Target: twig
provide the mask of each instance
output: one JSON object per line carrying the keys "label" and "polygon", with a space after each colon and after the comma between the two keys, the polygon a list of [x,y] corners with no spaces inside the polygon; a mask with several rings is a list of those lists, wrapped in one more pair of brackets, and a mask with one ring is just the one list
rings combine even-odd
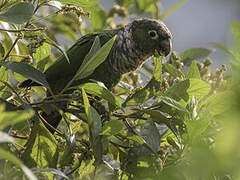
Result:
{"label": "twig", "polygon": [[[15,46],[20,38],[21,37],[17,37],[14,42],[10,49],[8,51],[6,55],[3,59],[2,62],[6,61],[6,60],[9,56]],[[0,65],[0,67],[1,67],[1,66]]]}
{"label": "twig", "polygon": [[18,30],[6,29],[4,29],[0,28],[0,31],[11,32],[12,33],[27,32],[32,32],[46,30],[46,28],[42,28],[30,29],[26,28]]}
{"label": "twig", "polygon": [[39,114],[37,115],[39,116],[41,121],[42,121],[46,124],[53,130],[55,131],[53,132],[57,132],[60,136],[64,137],[64,134],[57,129],[55,128],[50,124]]}

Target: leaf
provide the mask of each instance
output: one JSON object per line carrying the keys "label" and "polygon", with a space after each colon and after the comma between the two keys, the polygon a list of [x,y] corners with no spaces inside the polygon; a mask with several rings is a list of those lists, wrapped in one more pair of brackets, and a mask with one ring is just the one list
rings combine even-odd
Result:
{"label": "leaf", "polygon": [[159,151],[160,149],[161,136],[160,135],[158,130],[156,126],[152,120],[147,120],[143,126],[141,127],[137,133],[138,135],[142,137],[142,138],[145,142],[148,147],[155,153]]}
{"label": "leaf", "polygon": [[[103,62],[107,57],[109,53],[116,38],[116,36],[113,37],[113,38],[106,43],[93,55],[89,55],[84,58],[84,61],[86,61],[86,63],[82,64],[79,69],[74,78],[74,80],[78,80],[83,78],[81,77],[85,77],[85,74],[88,74],[89,76],[89,72],[91,72]],[[89,58],[90,59],[85,59],[85,58]],[[97,41],[97,39],[94,40]]]}
{"label": "leaf", "polygon": [[26,148],[23,154],[22,153],[22,158],[24,162],[28,167],[49,168],[55,168],[57,163],[57,153],[58,155],[57,148],[57,142],[55,138],[54,137],[42,123],[41,121],[37,120],[36,120],[33,127],[27,143],[26,142],[25,148]]}
{"label": "leaf", "polygon": [[120,163],[112,159],[108,156],[107,155],[103,155],[102,159],[103,161],[107,166],[107,167],[111,168],[111,169],[116,171],[120,170]]}
{"label": "leaf", "polygon": [[205,48],[191,48],[187,50],[180,54],[180,60],[184,62],[184,64],[190,64],[192,60],[195,60],[205,58],[209,56],[213,51],[209,49]]}
{"label": "leaf", "polygon": [[154,63],[154,70],[153,75],[155,79],[161,83],[162,81],[162,67],[163,57],[161,56],[159,57],[153,57]]}
{"label": "leaf", "polygon": [[[84,59],[82,64],[81,65],[81,66],[85,66],[88,62],[93,56],[101,47],[100,40],[98,36],[97,35],[90,50]],[[93,73],[94,70],[93,70],[91,71],[90,71],[83,76],[81,76],[81,80],[82,79],[88,76]]]}
{"label": "leaf", "polygon": [[231,25],[232,32],[237,40],[240,41],[240,23],[235,21],[233,21],[232,20]]}
{"label": "leaf", "polygon": [[90,132],[90,140],[93,148],[95,160],[95,163],[98,164],[101,162],[102,158],[102,146],[101,137],[99,136],[102,129],[101,117],[100,116],[94,108],[90,106],[88,98],[86,93],[84,89],[82,88],[83,101],[84,101],[85,112],[87,116],[89,132]]}
{"label": "leaf", "polygon": [[34,115],[34,111],[30,109],[26,110],[18,111],[6,112],[4,111],[4,107],[2,104],[0,107],[0,115],[1,113],[0,120],[0,129],[2,129],[9,125],[12,125],[22,121],[26,120],[30,118]]}
{"label": "leaf", "polygon": [[45,41],[48,43],[58,49],[65,57],[69,64],[70,64],[70,61],[68,56],[64,49],[60,46],[55,43],[55,42],[51,40],[52,41]]}
{"label": "leaf", "polygon": [[153,121],[159,124],[164,123],[173,133],[178,139],[181,143],[181,137],[179,132],[176,126],[176,123],[171,119],[166,117],[161,111],[157,110],[141,110],[145,113],[149,114]]}
{"label": "leaf", "polygon": [[21,2],[17,3],[8,8],[6,12],[0,14],[0,19],[4,21],[11,22],[17,24],[23,24],[30,20],[32,17],[34,13],[34,8],[33,4],[26,2]]}
{"label": "leaf", "polygon": [[51,48],[50,48],[49,44],[45,43],[43,45],[38,48],[37,48],[35,53],[33,53],[33,56],[36,60],[38,62],[50,56],[51,52]]}
{"label": "leaf", "polygon": [[140,105],[155,95],[157,95],[157,93],[160,89],[160,82],[156,81],[153,77],[145,87],[141,89],[137,89],[133,94],[129,95],[123,104],[123,106],[135,106]]}
{"label": "leaf", "polygon": [[90,125],[91,127],[91,125],[93,121],[91,113],[89,101],[86,93],[84,89],[82,87],[82,93],[84,105],[85,111],[87,118],[89,127]]}
{"label": "leaf", "polygon": [[166,63],[164,64],[163,65],[163,71],[168,72],[171,76],[176,77],[184,77],[184,74],[173,66],[173,65]]}
{"label": "leaf", "polygon": [[1,149],[0,150],[0,159],[4,159],[10,161],[14,164],[20,167],[29,179],[33,180],[37,180],[37,178],[28,167],[27,167],[15,156],[9,152],[5,151]]}
{"label": "leaf", "polygon": [[16,111],[18,108],[18,106],[7,101],[1,98],[0,99],[0,108],[2,104],[3,106],[4,104],[5,111]]}
{"label": "leaf", "polygon": [[161,101],[162,101],[166,104],[174,108],[175,109],[180,110],[178,111],[188,112],[186,108],[184,107],[179,103],[173,99],[166,96],[162,96],[161,98],[160,96]]}
{"label": "leaf", "polygon": [[101,135],[110,136],[118,134],[123,128],[124,126],[122,122],[118,120],[110,120],[109,122],[105,123],[102,129]]}
{"label": "leaf", "polygon": [[32,33],[27,32],[23,34],[25,35],[23,36],[29,36],[30,34],[30,38],[32,36],[38,36],[45,40],[45,43],[49,43],[47,44],[51,45],[61,52],[65,57],[69,64],[70,64],[70,61],[68,56],[67,55],[67,54],[64,49],[60,46],[54,41],[47,36],[43,33],[39,32],[30,32]]}
{"label": "leaf", "polygon": [[178,2],[164,13],[164,15],[163,13],[160,17],[161,20],[167,19],[166,18],[179,8],[185,3],[188,1],[186,0],[182,0]]}
{"label": "leaf", "polygon": [[122,100],[123,99],[119,98],[112,93],[107,89],[95,83],[86,83],[84,84],[79,86],[80,88],[84,88],[84,90],[88,93],[99,97],[104,99],[113,105],[117,107],[122,108],[121,103],[122,105]]}
{"label": "leaf", "polygon": [[237,60],[238,59],[232,51],[227,48],[223,45],[219,43],[211,42],[209,44],[214,47],[219,49],[223,51],[229,55],[234,59]]}
{"label": "leaf", "polygon": [[192,61],[192,63],[189,69],[189,71],[186,77],[189,79],[191,78],[200,79],[201,79],[200,74],[196,61]]}
{"label": "leaf", "polygon": [[90,7],[94,6],[98,1],[99,3],[99,0],[55,0],[63,3],[64,3],[76,5],[79,5],[81,7]]}
{"label": "leaf", "polygon": [[200,108],[204,106],[206,107],[210,114],[215,115],[219,115],[225,112],[229,112],[231,109],[233,105],[233,101],[234,95],[232,91],[225,91],[213,95],[209,97],[200,104]]}
{"label": "leaf", "polygon": [[12,71],[22,75],[23,76],[36,82],[48,88],[49,88],[49,86],[48,82],[47,82],[44,74],[36,69],[30,65],[20,62],[11,62],[7,61],[9,62],[1,62],[0,65],[1,65],[8,69],[12,70]]}
{"label": "leaf", "polygon": [[190,83],[190,86],[187,90],[188,95],[189,93],[189,97],[190,99],[193,95],[196,99],[199,99],[209,94],[211,88],[209,84],[202,80],[198,79],[189,79]]}
{"label": "leaf", "polygon": [[45,168],[32,168],[32,171],[37,172],[49,172],[56,175],[68,180],[69,178],[61,171],[57,169],[51,168],[43,169]]}
{"label": "leaf", "polygon": [[89,9],[90,13],[90,16],[89,20],[91,24],[91,26],[93,31],[99,31],[104,29],[106,25],[107,14],[106,13],[102,7],[98,5],[95,5],[94,8]]}
{"label": "leaf", "polygon": [[0,62],[2,60],[5,55],[5,50],[1,42],[0,45]]}
{"label": "leaf", "polygon": [[186,80],[173,84],[170,88],[169,87],[165,93],[165,97],[166,96],[170,97],[177,101],[180,101],[182,99],[186,102],[188,101],[189,97],[188,92],[187,94],[187,90],[190,86],[190,82],[189,80]]}

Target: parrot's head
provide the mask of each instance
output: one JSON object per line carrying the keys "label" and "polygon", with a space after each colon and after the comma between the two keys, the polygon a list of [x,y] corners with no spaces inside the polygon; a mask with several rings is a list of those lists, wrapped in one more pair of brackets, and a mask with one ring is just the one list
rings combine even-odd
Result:
{"label": "parrot's head", "polygon": [[150,19],[137,19],[139,20],[135,20],[131,23],[132,35],[133,41],[137,44],[138,48],[143,52],[147,54],[152,55],[157,51],[160,55],[166,56],[170,53],[172,46],[172,41],[171,43],[172,36],[169,30],[164,23],[156,20]]}

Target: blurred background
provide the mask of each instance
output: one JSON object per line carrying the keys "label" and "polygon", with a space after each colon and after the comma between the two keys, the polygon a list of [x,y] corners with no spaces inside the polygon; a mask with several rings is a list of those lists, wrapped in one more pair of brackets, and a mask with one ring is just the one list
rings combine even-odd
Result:
{"label": "blurred background", "polygon": [[[197,47],[212,48],[208,43],[211,42],[217,42],[225,45],[229,47],[232,43],[232,35],[231,31],[230,26],[231,21],[240,21],[240,1],[238,0],[188,0],[179,8],[167,17],[164,21],[171,31],[173,35],[173,50],[178,52],[182,52],[189,48]],[[222,64],[229,64],[229,57],[225,53],[220,50],[216,49],[216,52],[211,54],[210,58],[214,61],[213,66],[214,68],[218,67]],[[178,0],[162,0],[162,9],[163,13],[180,1]],[[105,0],[101,0],[101,4],[105,10],[109,9],[114,5],[114,1]],[[142,15],[146,17],[149,15],[148,14]]]}

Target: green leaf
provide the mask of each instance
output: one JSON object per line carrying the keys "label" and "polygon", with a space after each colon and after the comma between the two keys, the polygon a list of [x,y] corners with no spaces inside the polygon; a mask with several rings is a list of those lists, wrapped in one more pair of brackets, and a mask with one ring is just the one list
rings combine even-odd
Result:
{"label": "green leaf", "polygon": [[147,120],[144,124],[139,130],[137,133],[145,142],[148,147],[155,153],[159,151],[160,149],[160,147],[161,137],[157,128],[155,124],[152,120]]}
{"label": "green leaf", "polygon": [[166,63],[164,64],[163,65],[163,71],[168,72],[171,76],[176,77],[184,77],[184,74],[173,66],[173,65]]}
{"label": "green leaf", "polygon": [[110,136],[118,134],[123,128],[124,126],[122,122],[118,120],[110,120],[109,122],[105,123],[102,129],[101,135]]}
{"label": "green leaf", "polygon": [[[84,58],[84,61],[86,61],[86,63],[82,64],[79,69],[74,78],[74,80],[81,79],[83,78],[81,77],[87,77],[84,75],[88,74],[89,76],[89,72],[91,72],[103,62],[107,57],[109,53],[116,38],[116,36],[113,37],[113,38],[106,43],[93,55],[89,55]],[[97,41],[97,39],[94,40]]]}
{"label": "green leaf", "polygon": [[87,83],[83,84],[78,87],[83,88],[84,88],[84,90],[88,93],[99,97],[104,99],[113,105],[117,107],[122,108],[121,103],[122,105],[122,100],[123,99],[119,98],[113,94],[107,89],[95,83]]}
{"label": "green leaf", "polygon": [[211,86],[206,82],[202,80],[198,79],[189,79],[190,83],[190,86],[187,90],[188,95],[189,93],[189,97],[190,99],[193,95],[196,99],[199,99],[205,96],[210,92]]}
{"label": "green leaf", "polygon": [[213,51],[209,49],[205,48],[191,48],[187,50],[180,54],[180,60],[184,62],[184,64],[190,64],[192,60],[195,60],[205,58],[209,56]]}
{"label": "green leaf", "polygon": [[164,15],[163,13],[160,17],[161,20],[167,19],[166,18],[179,8],[185,3],[188,1],[186,0],[182,0],[178,2],[164,13]]}
{"label": "green leaf", "polygon": [[83,101],[84,101],[85,112],[87,116],[89,132],[90,132],[90,138],[91,144],[93,148],[95,160],[95,163],[98,164],[101,162],[102,154],[102,146],[101,137],[99,136],[102,129],[101,118],[100,116],[94,108],[90,106],[88,98],[86,93],[84,89],[82,88]]}
{"label": "green leaf", "polygon": [[0,120],[0,129],[2,129],[9,125],[12,125],[25,120],[29,119],[34,115],[34,111],[30,109],[26,110],[19,111],[5,112],[4,109],[5,108],[4,105],[1,105],[0,108],[0,115],[1,113]]}
{"label": "green leaf", "polygon": [[223,51],[229,55],[234,59],[237,60],[238,59],[232,51],[227,48],[223,45],[219,43],[211,42],[209,44],[214,47],[219,49]]}
{"label": "green leaf", "polygon": [[64,3],[76,5],[79,5],[81,7],[90,7],[94,6],[98,1],[99,3],[99,0],[55,0],[63,3]]}
{"label": "green leaf", "polygon": [[186,108],[184,107],[179,103],[173,99],[166,96],[162,96],[161,98],[160,96],[161,101],[162,101],[166,104],[180,111],[187,112],[188,112]]}
{"label": "green leaf", "polygon": [[0,150],[0,159],[4,159],[10,161],[14,164],[20,167],[29,179],[33,180],[37,180],[37,178],[28,167],[27,167],[15,156],[9,152],[5,151],[1,149]]}
{"label": "green leaf", "polygon": [[157,93],[160,89],[160,82],[159,82],[154,78],[153,77],[145,87],[141,89],[137,89],[133,94],[129,95],[123,104],[123,106],[135,106],[140,105],[150,98],[157,94]]}
{"label": "green leaf", "polygon": [[8,8],[6,12],[0,14],[0,20],[1,20],[14,23],[17,24],[23,24],[30,20],[32,17],[34,12],[34,8],[33,4],[26,2],[21,2],[13,5],[9,8]]}
{"label": "green leaf", "polygon": [[231,109],[233,105],[233,100],[234,96],[232,91],[225,91],[213,95],[209,97],[200,104],[200,108],[204,106],[206,107],[210,114],[214,115],[218,115],[223,113],[225,112],[229,112]]}
{"label": "green leaf", "polygon": [[103,8],[101,6],[97,5],[98,6],[94,6],[94,8],[89,9],[90,13],[90,17],[89,20],[91,24],[92,30],[95,31],[99,31],[104,29],[106,25],[106,21],[107,15]]}
{"label": "green leaf", "polygon": [[91,142],[93,149],[95,161],[95,164],[100,164],[102,160],[102,156],[103,152],[102,149],[102,145],[101,136],[99,136],[102,130],[102,125],[101,118],[97,111],[91,106],[90,105],[90,109],[92,118],[91,118],[93,121],[91,126],[89,126],[91,134],[90,137]]}
{"label": "green leaf", "polygon": [[16,111],[18,108],[18,106],[9,102],[4,99],[0,98],[0,106],[3,105],[4,105],[5,109],[5,111]]}
{"label": "green leaf", "polygon": [[178,139],[181,143],[181,137],[179,132],[176,126],[176,123],[171,119],[166,117],[161,111],[157,110],[142,110],[144,113],[149,114],[153,121],[159,124],[162,123],[164,123],[173,133]]}
{"label": "green leaf", "polygon": [[0,62],[2,60],[5,55],[5,50],[1,42],[0,45]]}
{"label": "green leaf", "polygon": [[50,56],[51,52],[51,48],[50,48],[49,44],[45,43],[43,45],[38,48],[37,48],[35,53],[33,53],[33,56],[36,60],[38,62]]}
{"label": "green leaf", "polygon": [[200,74],[196,61],[192,61],[192,63],[189,69],[189,71],[186,77],[189,79],[191,78],[200,79],[201,79]]}
{"label": "green leaf", "polygon": [[177,101],[180,101],[182,99],[186,102],[188,101],[189,97],[188,92],[187,94],[187,90],[190,86],[190,82],[189,80],[185,80],[174,84],[169,88],[168,89],[165,93],[165,95],[172,98]]}
{"label": "green leaf", "polygon": [[38,36],[45,40],[45,43],[49,43],[47,44],[51,45],[61,52],[65,57],[69,64],[70,64],[70,61],[68,56],[67,55],[67,54],[64,49],[60,46],[54,41],[47,36],[43,33],[39,32],[33,32],[29,33],[28,32],[24,33],[25,36],[29,36],[30,34],[30,37],[36,35],[34,36]]}
{"label": "green leaf", "polygon": [[162,66],[163,62],[162,64],[163,61],[163,57],[161,56],[159,57],[155,57],[153,58],[154,62],[154,70],[153,75],[156,80],[160,82],[162,82]]}
{"label": "green leaf", "polygon": [[139,8],[140,13],[147,12],[152,12],[150,13],[154,14],[156,13],[156,9],[154,3],[157,3],[158,0],[139,0],[135,2],[137,5],[138,10]]}
{"label": "green leaf", "polygon": [[91,126],[93,121],[91,113],[89,101],[86,93],[84,89],[82,87],[82,93],[84,105],[86,116],[87,114],[88,125]]}
{"label": "green leaf", "polygon": [[55,168],[57,163],[57,154],[58,156],[57,147],[57,142],[55,138],[54,137],[42,123],[40,120],[36,120],[33,127],[27,143],[26,142],[25,148],[26,148],[23,154],[22,153],[22,158],[24,162],[28,167],[49,168]]}
{"label": "green leaf", "polygon": [[240,23],[235,21],[232,21],[231,24],[231,28],[234,35],[237,40],[240,41]]}
{"label": "green leaf", "polygon": [[48,82],[47,82],[44,74],[30,65],[20,62],[11,62],[7,61],[9,62],[1,62],[0,65],[1,65],[8,69],[12,70],[12,71],[22,75],[23,76],[36,82],[48,88],[49,88],[49,86]]}
{"label": "green leaf", "polygon": [[[82,64],[81,65],[81,66],[85,66],[88,62],[93,56],[101,47],[100,40],[98,36],[97,35],[90,50],[84,59]],[[88,72],[81,76],[81,80],[82,79],[88,76],[93,73],[94,70],[92,70]]]}

